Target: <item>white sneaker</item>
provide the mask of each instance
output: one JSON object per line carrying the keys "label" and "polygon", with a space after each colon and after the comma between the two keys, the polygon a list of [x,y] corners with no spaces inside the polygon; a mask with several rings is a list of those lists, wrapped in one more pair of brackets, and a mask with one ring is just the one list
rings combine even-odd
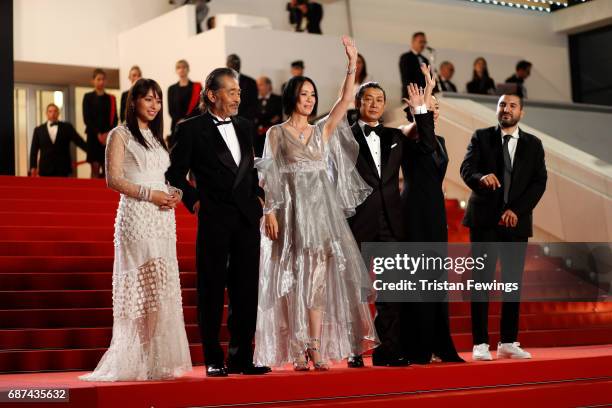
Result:
{"label": "white sneaker", "polygon": [[481,343],[483,344],[473,345],[473,350],[472,359],[476,361],[488,361],[492,360],[492,356],[489,350],[489,344],[485,343]]}
{"label": "white sneaker", "polygon": [[515,342],[511,343],[498,343],[497,352],[497,358],[500,359],[504,358],[517,359],[531,359],[532,357],[530,353],[522,349],[519,342]]}

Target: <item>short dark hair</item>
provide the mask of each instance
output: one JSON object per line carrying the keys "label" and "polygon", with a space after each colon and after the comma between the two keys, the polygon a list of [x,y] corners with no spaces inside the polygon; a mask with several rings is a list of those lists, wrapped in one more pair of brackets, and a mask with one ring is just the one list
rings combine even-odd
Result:
{"label": "short dark hair", "polygon": [[262,79],[267,85],[272,86],[272,81],[269,77],[265,76],[263,76],[259,78]]}
{"label": "short dark hair", "polygon": [[524,70],[528,69],[532,67],[532,63],[528,61],[524,60],[520,60],[516,65],[516,70]]}
{"label": "short dark hair", "polygon": [[93,72],[92,79],[94,79],[99,75],[103,75],[106,79],[106,73],[103,69],[99,68],[95,68]]}
{"label": "short dark hair", "polygon": [[160,98],[162,102],[162,106],[154,119],[149,124],[149,128],[155,138],[165,150],[169,150],[163,138],[163,96],[161,88],[157,82],[151,79],[140,78],[132,86],[128,93],[126,104],[126,125],[129,129],[131,133],[139,143],[147,149],[153,148],[146,140],[140,131],[135,106],[138,99],[143,98],[152,90],[155,95]]}
{"label": "short dark hair", "polygon": [[425,37],[425,33],[421,31],[413,33],[412,38],[413,41],[416,37],[422,36]]}
{"label": "short dark hair", "polygon": [[440,69],[445,66],[449,65],[454,67],[454,64],[451,62],[447,60],[441,62],[439,68],[440,66]]}
{"label": "short dark hair", "polygon": [[236,54],[229,54],[226,61],[226,66],[236,71],[236,72],[240,72],[241,68],[241,61],[240,57]]}
{"label": "short dark hair", "polygon": [[222,87],[221,78],[224,77],[229,77],[237,79],[238,73],[234,70],[230,68],[224,67],[220,67],[222,68],[217,68],[210,72],[205,81],[204,87],[201,92],[200,99],[200,108],[202,112],[206,111],[208,107],[213,106],[213,102],[208,99],[207,95],[207,91],[209,90],[214,92],[218,90]]}
{"label": "short dark hair", "polygon": [[303,76],[297,76],[291,78],[287,83],[283,91],[282,100],[283,108],[285,115],[290,116],[294,112],[302,86],[305,82],[309,82],[313,86],[316,98],[312,113],[312,115],[316,115],[318,104],[318,92],[315,84],[313,80],[307,77]]}
{"label": "short dark hair", "polygon": [[515,92],[504,92],[500,97],[500,98],[504,96],[514,96],[518,98],[519,100],[519,104],[521,108],[521,111],[524,107],[524,98],[520,95]]}
{"label": "short dark hair", "polygon": [[206,26],[208,30],[214,29],[216,26],[216,21],[215,16],[210,16],[206,21]]}
{"label": "short dark hair", "polygon": [[381,90],[383,94],[385,100],[386,102],[386,93],[382,86],[377,82],[370,81],[363,84],[359,87],[355,97],[355,105],[358,106],[360,105],[359,101],[360,101],[364,94],[367,89],[372,88]]}
{"label": "short dark hair", "polygon": [[299,68],[304,69],[304,62],[301,60],[296,60],[291,63],[291,67],[294,68]]}

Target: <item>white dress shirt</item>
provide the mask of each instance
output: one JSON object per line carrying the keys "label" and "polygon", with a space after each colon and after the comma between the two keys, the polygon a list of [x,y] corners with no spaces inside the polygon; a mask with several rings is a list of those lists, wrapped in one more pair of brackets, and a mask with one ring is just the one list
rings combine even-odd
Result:
{"label": "white dress shirt", "polygon": [[[513,167],[514,165],[514,158],[517,144],[519,137],[519,127],[517,126],[513,133],[510,135],[512,136],[508,142],[508,149],[511,160],[511,163]],[[507,134],[502,131],[502,145],[503,147],[504,140],[503,135]]]}
{"label": "white dress shirt", "polygon": [[[365,135],[364,127],[367,123],[361,120],[358,120],[358,124],[366,137],[366,141],[375,164],[379,177],[381,176],[381,153],[380,136],[375,133],[377,132],[373,131],[368,135]],[[378,126],[379,122],[376,122],[376,126]]]}
{"label": "white dress shirt", "polygon": [[47,127],[48,133],[50,137],[52,143],[54,144],[56,140],[58,129],[58,125],[54,126],[51,126],[51,122],[47,121]]}
{"label": "white dress shirt", "polygon": [[[240,164],[241,158],[241,151],[239,143],[234,126],[231,122],[227,124],[218,125],[217,127],[225,143],[230,151],[233,158],[237,166]],[[221,122],[231,120],[230,118],[223,119],[211,113],[211,114],[217,121]]]}

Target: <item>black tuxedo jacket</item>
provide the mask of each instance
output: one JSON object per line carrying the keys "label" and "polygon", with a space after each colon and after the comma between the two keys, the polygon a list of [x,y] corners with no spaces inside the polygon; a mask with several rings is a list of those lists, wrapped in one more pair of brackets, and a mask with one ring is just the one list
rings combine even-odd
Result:
{"label": "black tuxedo jacket", "polygon": [[461,166],[461,175],[463,180],[472,190],[463,222],[465,226],[472,228],[493,228],[497,226],[504,211],[510,208],[518,217],[518,223],[516,227],[508,229],[518,237],[527,237],[532,236],[532,212],[546,190],[547,174],[545,163],[544,151],[541,141],[535,136],[520,130],[515,153],[508,203],[504,206],[503,193],[503,186],[495,190],[485,189],[480,186],[480,179],[485,175],[494,173],[500,182],[503,183],[504,162],[501,130],[499,126],[476,130],[472,137],[465,156]]}
{"label": "black tuxedo jacket", "polygon": [[379,217],[382,210],[385,215],[390,229],[396,239],[402,241],[404,236],[399,188],[399,169],[402,161],[403,135],[400,130],[392,128],[384,128],[380,135],[381,153],[381,176],[379,176],[365,136],[357,121],[351,128],[355,138],[359,145],[359,154],[355,165],[361,177],[374,189],[368,197],[356,210],[356,214],[347,220],[358,243],[372,241],[377,237],[380,228]]}
{"label": "black tuxedo jacket", "polygon": [[[418,56],[411,51],[409,51],[401,55],[399,62],[399,66],[402,84],[402,96],[407,98],[407,84],[414,83],[421,87],[425,87],[425,78],[420,68],[420,64]],[[421,57],[424,61],[425,64],[429,64],[428,59],[421,55]]]}
{"label": "black tuxedo jacket", "polygon": [[125,91],[121,94],[120,107],[120,121],[121,123],[125,122],[126,116],[126,110],[127,98],[129,91]]}
{"label": "black tuxedo jacket", "polygon": [[457,92],[457,89],[455,84],[449,80],[440,80],[438,84],[439,90],[443,92]]}
{"label": "black tuxedo jacket", "polygon": [[257,134],[254,143],[255,153],[256,157],[261,157],[265,143],[266,131],[272,126],[282,122],[282,100],[281,96],[271,93],[265,105],[262,103],[262,99],[258,99],[255,122],[257,129]]}
{"label": "black tuxedo jacket", "polygon": [[254,121],[256,117],[258,101],[258,91],[256,81],[252,78],[241,73],[239,77],[239,86],[241,90],[241,101],[239,106],[238,115],[248,119]]}
{"label": "black tuxedo jacket", "polygon": [[[189,211],[193,213],[193,206],[199,199],[200,203],[199,215],[201,219],[234,217],[242,215],[253,225],[258,225],[263,210],[257,195],[263,198],[263,191],[259,186],[257,172],[254,167],[253,144],[254,128],[251,122],[239,117],[233,117],[232,120],[241,149],[241,163],[236,164],[211,115],[208,112],[179,122],[176,128],[175,144],[171,151],[171,165],[166,174],[170,183],[183,191],[183,201]],[[190,169],[195,177],[197,188],[188,183],[186,176]]]}
{"label": "black tuxedo jacket", "polygon": [[404,217],[407,241],[416,242],[446,242],[448,238],[445,202],[442,185],[446,172],[449,159],[446,149],[444,138],[435,135],[433,113],[429,112],[425,114],[415,115],[415,119],[419,136],[417,140],[407,139],[405,143],[404,156],[402,167],[404,178],[404,185],[402,193],[402,205]]}
{"label": "black tuxedo jacket", "polygon": [[[32,141],[30,155],[30,168],[37,168],[41,176],[49,176],[64,177],[69,176],[72,172],[72,161],[70,153],[70,143],[74,143],[83,150],[87,152],[87,144],[77,132],[71,124],[66,122],[58,122],[58,128],[55,143],[52,142],[45,121],[45,123],[35,128]],[[40,151],[40,160],[38,160],[38,154]]]}

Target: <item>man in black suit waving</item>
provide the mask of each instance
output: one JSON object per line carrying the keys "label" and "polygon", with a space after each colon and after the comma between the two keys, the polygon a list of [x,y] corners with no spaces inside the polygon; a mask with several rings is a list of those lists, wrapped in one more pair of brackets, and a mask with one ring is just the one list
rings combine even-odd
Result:
{"label": "man in black suit waving", "polygon": [[32,141],[30,153],[30,175],[62,177],[69,177],[72,173],[72,161],[70,153],[70,143],[73,143],[84,151],[87,151],[87,144],[70,123],[59,121],[59,107],[53,103],[48,105],[46,110],[47,122],[35,128]]}
{"label": "man in black suit waving", "polygon": [[[183,201],[190,212],[198,214],[198,224],[196,256],[199,324],[208,376],[225,376],[229,373],[263,374],[271,370],[267,367],[253,366],[253,341],[256,324],[260,242],[259,221],[262,214],[263,190],[259,187],[257,173],[254,167],[253,143],[254,129],[252,122],[236,116],[241,99],[237,73],[229,68],[217,68],[208,75],[200,107],[204,113],[180,122],[176,129],[176,143],[171,153],[171,165],[165,177],[183,192]],[[229,304],[227,325],[230,333],[227,367],[224,361],[224,354],[219,338],[224,306],[224,292],[227,285]],[[197,189],[187,182],[186,175],[189,170],[195,177]]]}
{"label": "man in black suit waving", "polygon": [[[401,221],[401,208],[399,188],[399,170],[402,159],[403,134],[397,129],[384,127],[379,121],[384,112],[387,97],[382,87],[377,82],[367,82],[360,87],[355,98],[355,105],[359,112],[359,119],[351,126],[354,136],[359,145],[359,153],[356,164],[356,168],[361,176],[374,190],[356,210],[356,214],[347,220],[358,244],[365,242],[392,242],[401,241],[404,236],[403,225]],[[373,364],[383,366],[406,366],[408,362],[401,353],[399,326],[401,309],[401,303],[376,302],[377,313],[375,325],[382,344],[373,353]],[[348,366],[354,368],[363,367],[362,356],[351,356],[348,360]]]}
{"label": "man in black suit waving", "polygon": [[[546,188],[547,174],[542,143],[537,137],[521,130],[518,125],[524,114],[522,98],[516,95],[501,95],[497,107],[498,126],[475,130],[461,166],[461,177],[472,190],[463,222],[470,230],[473,257],[487,256],[484,270],[473,272],[473,280],[491,282],[493,278],[498,254],[497,249],[485,243],[498,242],[511,243],[499,252],[504,282],[521,282],[527,241],[532,234],[532,212],[544,193]],[[497,350],[497,358],[531,358],[531,354],[522,349],[517,341],[519,322],[519,293],[514,293],[512,301],[503,300],[501,322],[501,338]],[[490,360],[488,329],[488,293],[474,292],[472,296],[473,359],[478,360]]]}

